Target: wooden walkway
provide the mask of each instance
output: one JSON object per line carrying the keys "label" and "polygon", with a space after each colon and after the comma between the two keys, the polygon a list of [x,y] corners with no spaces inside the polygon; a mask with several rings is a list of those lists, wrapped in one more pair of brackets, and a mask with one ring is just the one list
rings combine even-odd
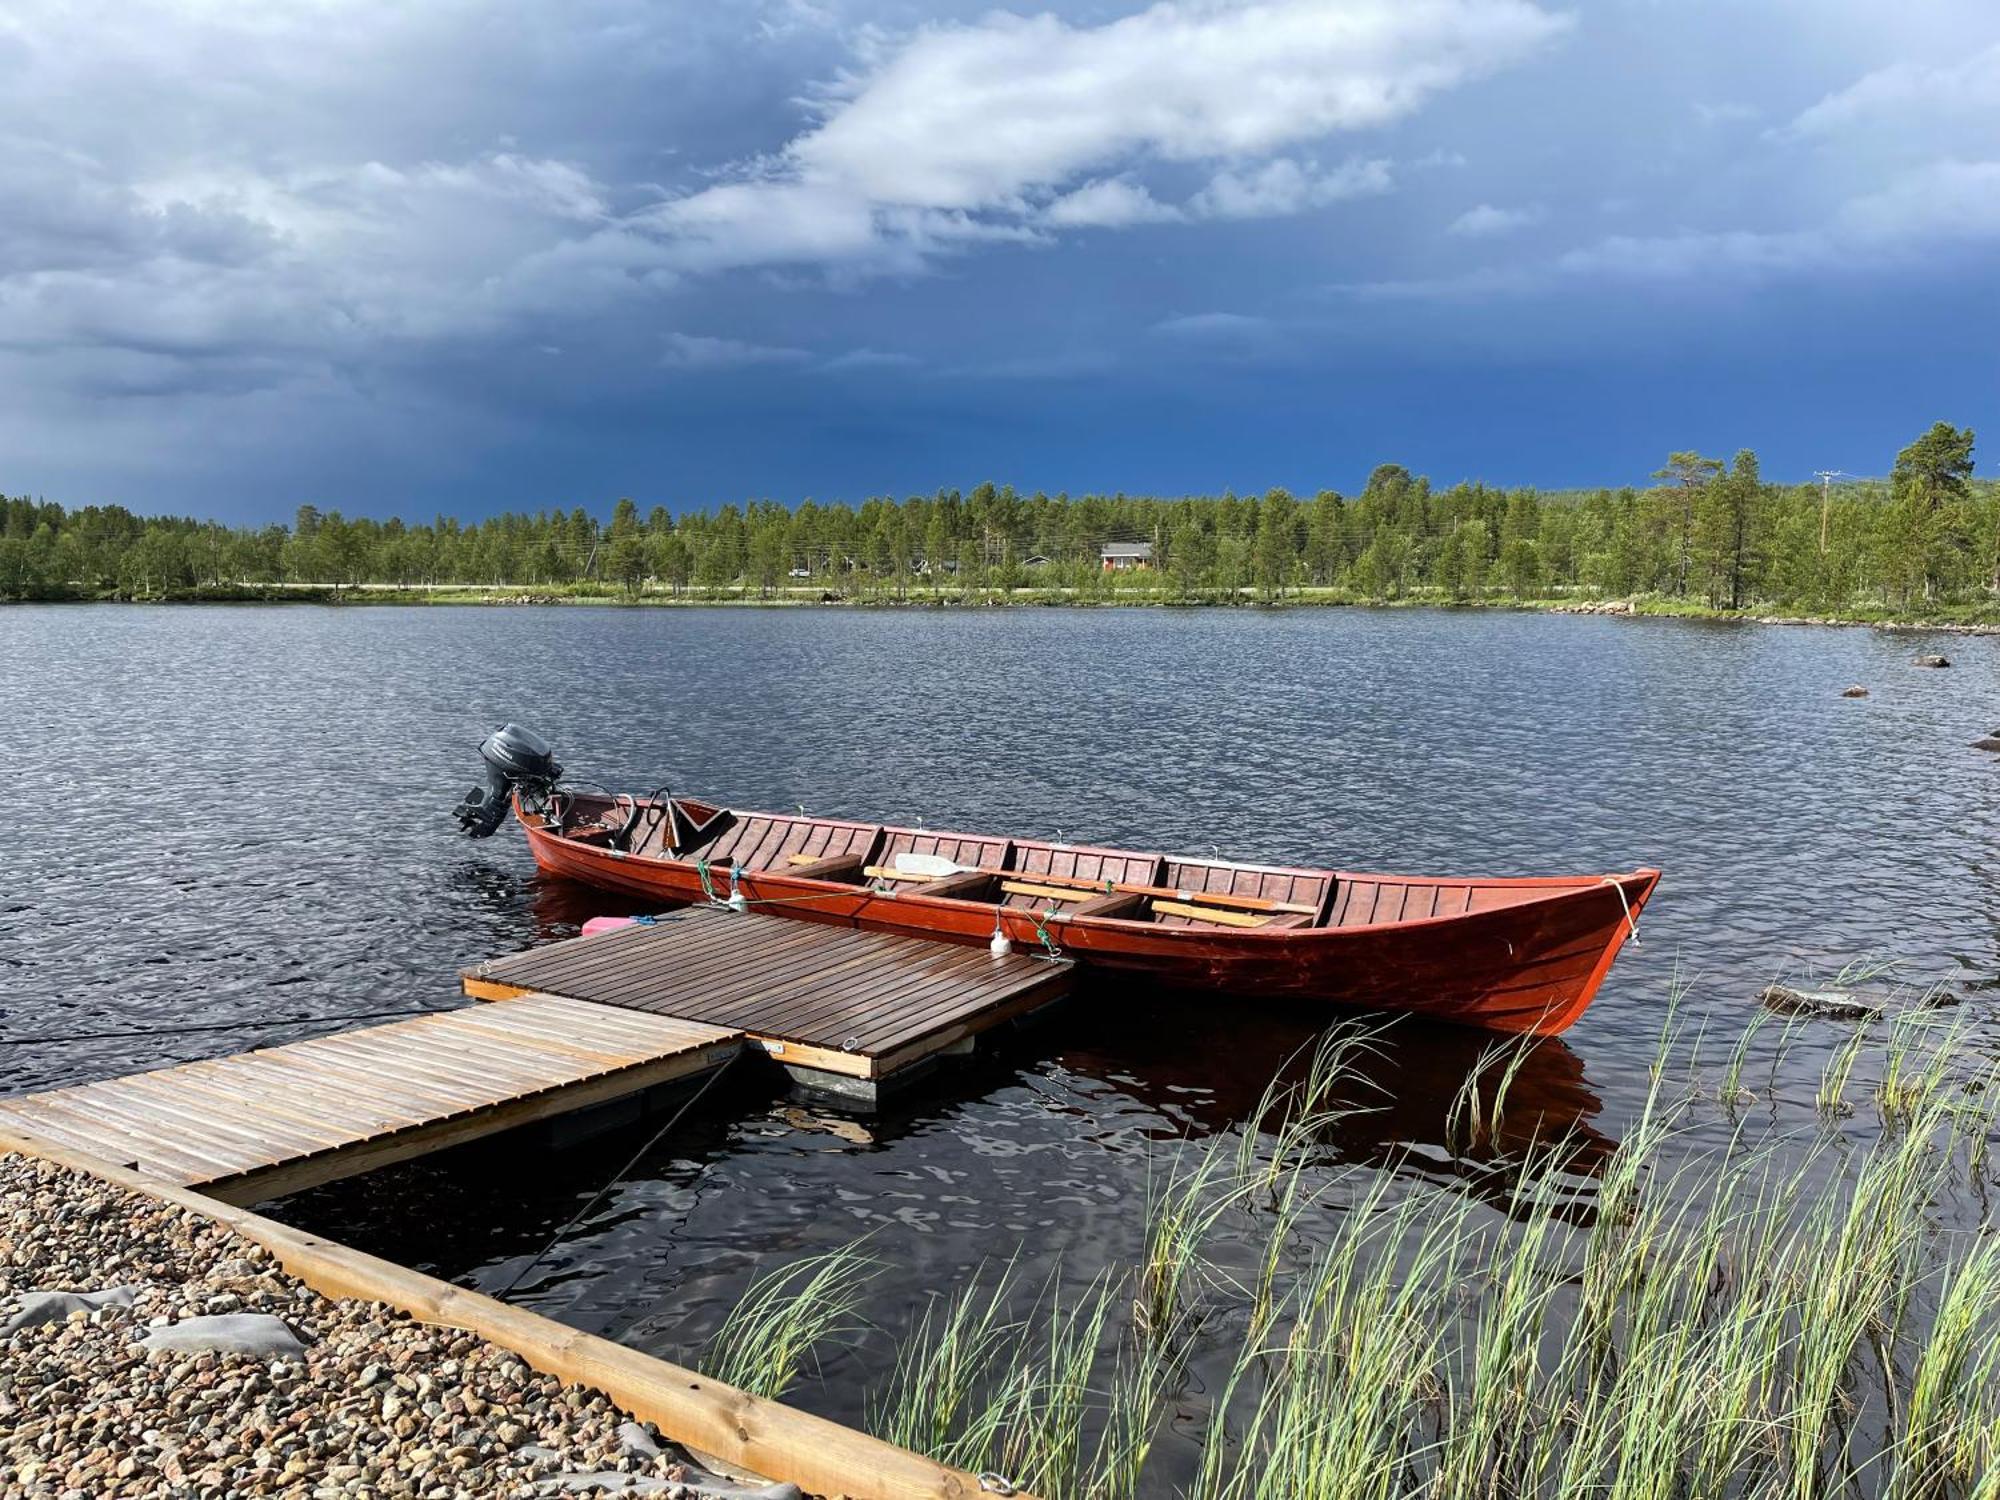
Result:
{"label": "wooden walkway", "polygon": [[792,1068],[880,1081],[1003,1021],[1048,1004],[1068,991],[1072,966],[1022,953],[996,957],[984,948],[761,914],[693,907],[660,916],[650,925],[634,925],[485,963],[463,974],[465,992],[479,998],[500,999],[541,992],[664,1016],[682,1017],[738,1031]]}
{"label": "wooden walkway", "polygon": [[1070,965],[929,940],[715,909],[689,909],[643,924],[498,960],[464,975],[467,993],[498,1002],[62,1089],[0,1099],[0,1132],[17,1131],[230,1203],[255,1203],[525,1124],[622,1098],[717,1067],[750,1044],[820,1086],[871,1098],[878,1083],[1067,992]]}
{"label": "wooden walkway", "polygon": [[0,1101],[0,1130],[20,1130],[224,1201],[242,1204],[282,1195],[520,1125],[616,1099],[718,1066],[744,1045],[740,1030],[550,996],[536,996],[385,1024],[308,1041]]}

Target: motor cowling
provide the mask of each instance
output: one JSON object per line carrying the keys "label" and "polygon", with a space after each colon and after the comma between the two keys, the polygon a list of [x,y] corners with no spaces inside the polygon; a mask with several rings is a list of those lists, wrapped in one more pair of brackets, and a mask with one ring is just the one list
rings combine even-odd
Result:
{"label": "motor cowling", "polygon": [[484,765],[484,784],[473,786],[454,810],[463,830],[473,838],[492,836],[506,816],[516,787],[543,796],[562,775],[562,768],[554,759],[552,747],[536,733],[510,722],[487,737],[478,750]]}

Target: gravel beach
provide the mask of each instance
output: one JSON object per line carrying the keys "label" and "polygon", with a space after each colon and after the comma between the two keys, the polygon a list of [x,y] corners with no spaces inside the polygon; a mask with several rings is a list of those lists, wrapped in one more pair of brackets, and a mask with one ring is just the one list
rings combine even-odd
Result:
{"label": "gravel beach", "polygon": [[[381,1303],[328,1300],[283,1272],[266,1250],[199,1216],[32,1157],[0,1154],[0,1329],[25,1318],[44,1318],[0,1336],[0,1495],[68,1500],[121,1496],[424,1497],[620,1493],[681,1497],[797,1497],[795,1487],[739,1485],[701,1469],[595,1392],[534,1372],[514,1355],[467,1333],[422,1324]],[[246,1328],[295,1337],[304,1352],[257,1354],[172,1346]],[[34,1296],[51,1291],[93,1295],[94,1308]]]}

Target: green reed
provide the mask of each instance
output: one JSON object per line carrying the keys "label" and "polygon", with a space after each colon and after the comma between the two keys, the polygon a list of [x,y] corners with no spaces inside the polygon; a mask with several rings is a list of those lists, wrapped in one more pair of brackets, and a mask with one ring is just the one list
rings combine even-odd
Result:
{"label": "green reed", "polygon": [[[1702,1080],[1701,1042],[1672,1010],[1663,1026],[1645,1100],[1608,1156],[1563,1139],[1536,1140],[1498,1167],[1513,1183],[1497,1203],[1426,1181],[1405,1162],[1331,1166],[1321,1144],[1358,1099],[1394,1080],[1381,1033],[1341,1027],[1318,1049],[1299,1084],[1273,1088],[1240,1136],[1184,1146],[1162,1170],[1130,1265],[1069,1296],[1025,1286],[1007,1265],[931,1301],[899,1342],[868,1411],[875,1432],[965,1468],[994,1471],[1051,1500],[1190,1495],[1206,1500],[1461,1500],[1878,1497],[1882,1500],[2000,1500],[2000,1235],[1983,1210],[1991,1141],[2000,1125],[2000,1070],[1971,1019],[1917,1010],[1852,1027],[1819,1074],[1788,1090],[1779,1064],[1801,1029],[1754,1024],[1725,1051],[1719,1089]],[[789,1281],[759,1283],[732,1322],[736,1371],[749,1351],[796,1375],[808,1340],[854,1324],[855,1262],[834,1258]],[[1440,1126],[1461,1150],[1494,1149],[1507,1091],[1532,1058],[1532,1043],[1505,1043],[1482,1058]],[[1754,1114],[1738,1113],[1760,1050],[1776,1046]],[[805,1316],[790,1304],[831,1293],[834,1306]],[[1576,1184],[1588,1186],[1591,1212],[1575,1214]]]}
{"label": "green reed", "polygon": [[701,1364],[714,1377],[760,1396],[776,1399],[791,1388],[821,1345],[847,1340],[862,1331],[861,1312],[878,1265],[857,1245],[788,1263],[754,1281],[716,1333]]}

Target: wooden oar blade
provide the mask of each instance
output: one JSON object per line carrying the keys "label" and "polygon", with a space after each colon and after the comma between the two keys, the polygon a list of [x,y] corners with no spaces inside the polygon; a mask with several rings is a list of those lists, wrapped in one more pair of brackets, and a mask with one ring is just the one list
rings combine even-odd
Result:
{"label": "wooden oar blade", "polygon": [[904,851],[894,855],[890,864],[901,874],[940,878],[967,872],[971,868],[956,863],[939,855]]}

